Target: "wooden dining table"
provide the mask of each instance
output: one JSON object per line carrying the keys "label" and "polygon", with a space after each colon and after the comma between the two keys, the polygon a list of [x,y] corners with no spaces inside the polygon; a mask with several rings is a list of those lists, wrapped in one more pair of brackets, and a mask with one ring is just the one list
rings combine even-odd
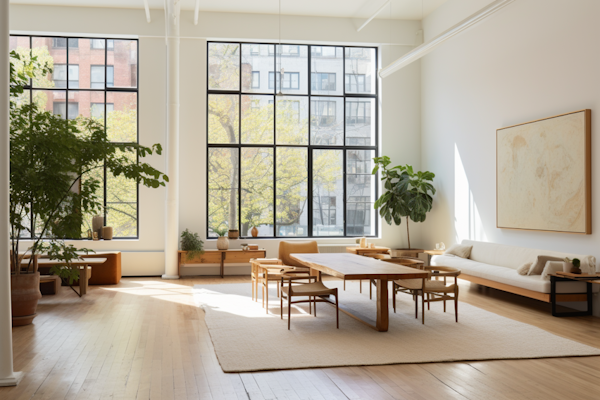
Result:
{"label": "wooden dining table", "polygon": [[343,253],[312,253],[310,254],[290,254],[291,258],[310,268],[312,274],[320,280],[323,273],[345,280],[360,280],[367,279],[376,281],[377,291],[377,308],[376,319],[373,323],[372,318],[359,314],[355,311],[349,309],[342,304],[339,310],[380,332],[388,331],[389,325],[389,305],[388,282],[399,279],[427,279],[429,272],[414,268],[390,263],[353,254]]}

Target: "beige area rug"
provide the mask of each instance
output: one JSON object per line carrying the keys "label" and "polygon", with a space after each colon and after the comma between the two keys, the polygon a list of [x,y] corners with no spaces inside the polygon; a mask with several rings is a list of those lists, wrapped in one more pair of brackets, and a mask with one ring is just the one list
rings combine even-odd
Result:
{"label": "beige area rug", "polygon": [[[397,295],[397,314],[392,313],[390,298],[390,320],[388,332],[377,332],[340,311],[340,330],[335,327],[335,308],[325,303],[318,303],[317,318],[307,314],[308,304],[301,304],[293,309],[291,331],[287,330],[287,317],[280,319],[279,301],[274,285],[270,291],[270,315],[266,314],[260,303],[251,301],[251,285],[246,284],[194,285],[194,296],[197,304],[205,310],[205,320],[220,364],[224,372],[235,372],[322,367],[506,359],[518,359],[600,355],[600,350],[547,332],[539,328],[503,317],[459,301],[459,322],[455,324],[452,302],[448,303],[448,312],[443,312],[442,303],[432,303],[430,311],[426,311],[425,325],[414,317],[414,304],[411,296],[404,294]],[[346,292],[342,290],[341,281],[325,281],[327,286],[340,288],[340,303],[367,316],[375,316],[376,302],[369,299],[367,283],[363,282],[363,294],[359,293],[357,282],[347,282]]]}

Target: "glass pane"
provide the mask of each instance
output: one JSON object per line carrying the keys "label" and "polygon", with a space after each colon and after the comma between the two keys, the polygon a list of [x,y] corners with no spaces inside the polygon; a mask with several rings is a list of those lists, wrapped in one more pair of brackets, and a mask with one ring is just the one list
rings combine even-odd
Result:
{"label": "glass pane", "polygon": [[[106,203],[107,209],[107,219],[106,224],[113,227],[113,235],[116,237],[137,237],[137,185],[134,180],[126,179],[123,175],[115,176],[107,171],[107,199]],[[118,152],[118,156],[124,156],[132,162],[136,162],[137,156],[136,152]]]}
{"label": "glass pane", "polygon": [[[104,128],[104,92],[80,91],[70,91],[68,96],[69,96],[68,108],[67,109],[69,119],[73,119],[80,116],[88,118],[93,116]],[[84,133],[88,131],[85,126],[85,123],[80,123],[79,127]]]}
{"label": "glass pane", "polygon": [[137,126],[137,93],[127,92],[106,92],[107,124],[107,135],[109,140],[116,142],[137,142],[138,135]]}
{"label": "glass pane", "polygon": [[237,148],[209,148],[208,163],[209,180],[208,197],[209,201],[208,208],[208,219],[209,237],[216,237],[215,229],[239,229],[238,222],[238,188],[239,154]]}
{"label": "glass pane", "polygon": [[311,46],[311,94],[339,95],[343,95],[342,77],[343,77],[343,47],[319,46]]}
{"label": "glass pane", "polygon": [[[82,180],[82,190],[85,190],[84,186],[94,184],[98,185],[97,189],[93,192],[96,200],[98,202],[102,205],[104,204],[104,162],[99,162],[96,167],[89,172],[83,175]],[[96,215],[104,215],[104,211],[103,207],[95,210],[83,211],[82,222],[82,237],[87,238],[87,231],[92,229],[92,218]]]}
{"label": "glass pane", "polygon": [[[68,50],[69,62],[69,88],[93,88],[104,89],[105,54],[104,49],[96,49],[92,47],[92,41],[101,39],[69,39],[70,45]],[[74,40],[78,41],[77,47],[71,45]]]}
{"label": "glass pane", "polygon": [[276,218],[277,236],[284,237],[300,237],[308,235],[307,195],[308,187],[307,183],[308,179],[307,172],[308,166],[308,162],[307,158],[308,154],[307,148],[289,147],[278,147],[276,157],[276,193],[277,197],[276,212]]}
{"label": "glass pane", "polygon": [[273,93],[273,87],[268,85],[268,72],[273,71],[274,61],[274,45],[248,44],[242,44],[242,91],[254,93]]}
{"label": "glass pane", "polygon": [[66,91],[61,91],[57,90],[55,91],[47,90],[33,90],[33,99],[34,103],[38,106],[41,111],[49,111],[55,114],[60,115],[65,119],[67,118]]}
{"label": "glass pane", "polygon": [[343,122],[344,108],[344,99],[333,97],[311,97],[311,145],[343,145],[344,127]]}
{"label": "glass pane", "polygon": [[32,37],[32,55],[37,58],[40,63],[47,63],[50,68],[54,70],[53,73],[44,76],[40,75],[33,78],[33,86],[37,88],[67,88],[66,68],[67,54],[66,39],[62,38]]}
{"label": "glass pane", "polygon": [[313,191],[312,195],[313,207],[313,236],[344,236],[343,217],[343,150],[316,150],[313,151]]}
{"label": "glass pane", "polygon": [[[107,87],[124,88],[137,88],[138,82],[137,74],[138,64],[138,44],[137,40],[114,40],[114,50],[108,53],[107,68],[110,76],[107,79]],[[111,69],[114,72],[110,73]]]}
{"label": "glass pane", "polygon": [[371,48],[363,48],[354,47],[345,49],[345,89],[346,93],[361,94],[376,94],[376,66],[375,49]]}
{"label": "glass pane", "polygon": [[274,96],[262,95],[242,95],[242,133],[242,143],[259,144],[272,144],[274,139],[274,125],[273,100]]}
{"label": "glass pane", "polygon": [[208,101],[208,116],[209,120],[208,129],[208,137],[209,143],[239,143],[239,95],[216,95],[210,94]]}
{"label": "glass pane", "polygon": [[374,146],[376,135],[376,124],[375,118],[376,114],[375,103],[375,99],[361,98],[346,98],[346,144],[350,146]]}
{"label": "glass pane", "polygon": [[239,44],[227,43],[209,43],[208,47],[209,55],[209,81],[208,85],[210,90],[239,90],[240,66]]}
{"label": "glass pane", "polygon": [[276,144],[297,144],[301,145],[308,144],[308,98],[296,96],[277,96],[276,113]]}
{"label": "glass pane", "polygon": [[346,219],[347,229],[347,236],[370,236],[375,235],[375,211],[373,207],[375,199],[375,176],[371,174],[374,164],[372,159],[375,157],[375,151],[371,150],[348,150],[346,155],[347,159],[347,168],[346,172],[347,180],[347,203],[346,207],[347,213]]}
{"label": "glass pane", "polygon": [[[23,67],[24,61],[30,59],[30,38],[21,36],[9,36],[9,50],[10,52],[14,51],[20,56],[22,60],[16,60],[12,58],[10,60],[13,64],[17,72],[23,71]],[[28,80],[28,84],[30,83]]]}
{"label": "glass pane", "polygon": [[273,148],[242,148],[242,165],[241,230],[241,236],[251,236],[251,228],[258,227],[258,237],[273,236],[273,198],[274,194],[273,187]]}
{"label": "glass pane", "polygon": [[298,94],[308,94],[308,46],[292,45],[277,45],[277,58],[276,62],[277,80],[277,91],[280,91],[281,79],[281,70],[283,67],[283,84],[281,88],[281,93]]}

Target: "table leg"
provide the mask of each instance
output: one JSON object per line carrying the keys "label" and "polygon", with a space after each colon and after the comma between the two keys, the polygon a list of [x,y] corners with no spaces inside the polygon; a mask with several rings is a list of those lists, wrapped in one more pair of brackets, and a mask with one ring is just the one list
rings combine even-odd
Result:
{"label": "table leg", "polygon": [[80,293],[83,297],[87,292],[88,280],[88,267],[89,266],[85,265],[82,267],[80,267],[80,274],[79,281],[80,289]]}
{"label": "table leg", "polygon": [[388,280],[382,279],[377,279],[377,311],[376,330],[383,332],[388,331],[389,323],[389,309],[388,286]]}
{"label": "table leg", "polygon": [[315,280],[320,281],[321,281],[321,271],[314,269],[310,268],[310,274],[311,276],[315,276],[318,278]]}
{"label": "table leg", "polygon": [[221,279],[222,278],[224,278],[224,261],[226,256],[226,252],[222,251],[221,254],[220,272]]}

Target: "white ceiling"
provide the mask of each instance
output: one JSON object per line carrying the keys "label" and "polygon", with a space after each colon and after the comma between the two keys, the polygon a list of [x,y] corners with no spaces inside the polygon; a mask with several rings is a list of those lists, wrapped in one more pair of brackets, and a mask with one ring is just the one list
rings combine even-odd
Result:
{"label": "white ceiling", "polygon": [[[354,18],[368,18],[384,4],[387,0],[281,0],[281,14],[296,15]],[[200,11],[249,13],[277,14],[279,5],[278,0],[200,0]],[[448,0],[391,0],[391,18],[398,19],[420,20],[436,9]],[[13,4],[47,5],[62,6],[95,7],[126,8],[133,8],[144,9],[144,0],[9,0]],[[181,0],[182,10],[194,10],[196,0]],[[148,0],[149,7],[155,9],[163,9],[164,0]],[[389,5],[379,14],[378,18],[390,18],[390,10]]]}

